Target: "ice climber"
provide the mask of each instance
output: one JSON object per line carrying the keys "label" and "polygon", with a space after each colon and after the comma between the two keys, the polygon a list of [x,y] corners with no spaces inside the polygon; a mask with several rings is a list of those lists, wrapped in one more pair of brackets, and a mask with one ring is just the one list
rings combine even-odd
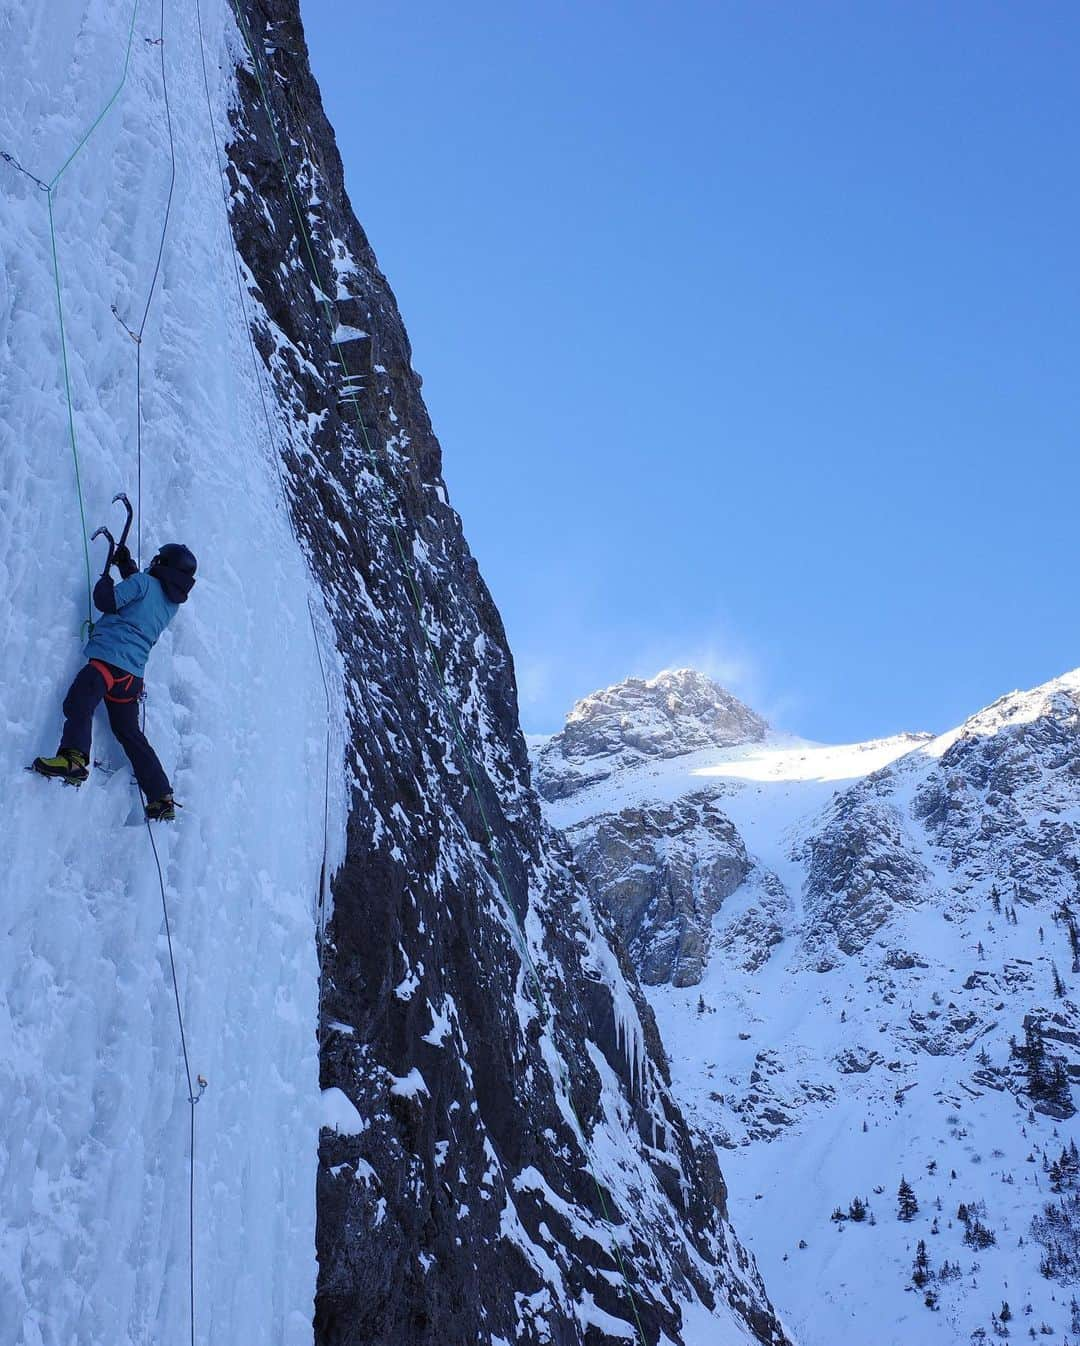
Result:
{"label": "ice climber", "polygon": [[119,570],[122,582],[115,586],[108,567],[93,589],[94,604],[104,614],[94,626],[84,652],[90,661],[76,676],[63,703],[65,722],[57,756],[35,758],[33,769],[45,776],[58,778],[79,787],[88,777],[93,713],[104,697],[112,731],[126,753],[146,802],[147,819],[170,822],[176,815],[170,782],[138,722],[146,660],[153,646],[195,584],[196,558],[186,546],[172,542],[159,549],[146,572],[139,571],[126,545],[117,546],[109,562]]}

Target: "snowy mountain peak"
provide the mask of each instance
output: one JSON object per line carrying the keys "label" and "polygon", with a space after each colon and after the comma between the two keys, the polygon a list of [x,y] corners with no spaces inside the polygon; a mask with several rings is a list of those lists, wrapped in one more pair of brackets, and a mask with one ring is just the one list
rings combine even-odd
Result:
{"label": "snowy mountain peak", "polygon": [[[607,906],[656,1013],[680,1102],[724,1153],[734,1223],[745,1232],[799,1346],[870,1340],[877,1346],[954,1346],[1007,1338],[1002,1301],[1022,1304],[1025,1337],[1078,1346],[1080,1320],[1071,1291],[1080,1277],[1080,1173],[1071,1150],[1080,1137],[1080,931],[1080,671],[1023,691],[1010,692],[939,737],[907,734],[863,744],[821,745],[769,734],[764,741],[639,766],[546,807],[600,903]],[[917,1210],[898,1196],[903,1184],[916,1192]]]}
{"label": "snowy mountain peak", "polygon": [[1042,719],[1073,720],[1080,706],[1080,669],[1075,669],[1031,689],[1012,691],[971,716],[955,729],[942,735],[927,748],[930,753],[939,756],[959,738],[992,736],[1010,728],[1033,723]]}
{"label": "snowy mountain peak", "polygon": [[706,674],[691,668],[663,671],[648,680],[633,677],[583,698],[572,708],[564,728],[541,748],[537,757],[539,790],[549,800],[562,798],[647,759],[668,759],[714,747],[725,747],[764,740],[769,728],[767,722]]}

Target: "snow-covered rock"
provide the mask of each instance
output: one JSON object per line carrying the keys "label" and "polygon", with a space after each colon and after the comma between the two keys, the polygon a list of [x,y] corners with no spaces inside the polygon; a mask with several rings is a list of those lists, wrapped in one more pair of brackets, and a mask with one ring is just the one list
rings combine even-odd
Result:
{"label": "snow-covered rock", "polygon": [[[751,869],[712,917],[710,955],[697,985],[647,987],[683,1105],[723,1153],[734,1220],[747,1233],[786,1320],[803,1346],[870,1340],[885,1346],[956,1345],[1000,1336],[1003,1300],[1011,1305],[1010,1333],[1057,1341],[1080,1342],[1068,1284],[1080,1271],[1080,1214],[1067,1154],[1078,1133],[1075,1092],[1080,1076],[1080,671],[1028,692],[1011,693],[943,736],[907,735],[868,744],[829,748],[768,734],[762,742],[637,765],[547,804],[547,815],[576,845],[610,817],[676,816],[706,784],[744,846]],[[920,1206],[910,1222],[898,1218],[897,1188],[906,1176]],[[740,916],[761,933],[755,961],[732,932]],[[920,1239],[928,1250],[929,1278],[912,1279]],[[762,909],[762,874],[779,888],[767,915]],[[617,908],[620,889],[596,893]]]}
{"label": "snow-covered rock", "polygon": [[731,821],[722,813],[713,790],[705,789],[676,801],[631,806],[615,814],[605,814],[568,829],[566,835],[593,894],[611,914],[645,984],[670,982],[681,987],[698,983],[707,959],[713,917],[725,901],[743,882],[752,868],[745,847]]}
{"label": "snow-covered rock", "polygon": [[694,669],[665,670],[650,680],[631,678],[581,699],[570,712],[565,727],[542,746],[536,757],[537,788],[546,800],[557,800],[650,759],[668,759],[698,750],[761,740],[768,730],[767,723],[713,680]]}

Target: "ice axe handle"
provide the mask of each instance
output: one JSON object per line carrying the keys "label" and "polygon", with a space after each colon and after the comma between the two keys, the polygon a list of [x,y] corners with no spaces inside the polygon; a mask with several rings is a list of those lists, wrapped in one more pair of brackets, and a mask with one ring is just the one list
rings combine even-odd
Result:
{"label": "ice axe handle", "polygon": [[101,526],[95,530],[91,536],[90,541],[92,542],[101,535],[107,539],[109,546],[106,563],[102,573],[107,576],[112,565],[116,548],[116,543],[111,533],[107,527]]}
{"label": "ice axe handle", "polygon": [[120,491],[112,498],[112,503],[120,502],[124,505],[127,517],[119,541],[115,546],[121,547],[126,545],[132,525],[134,513],[132,505],[126,493]]}

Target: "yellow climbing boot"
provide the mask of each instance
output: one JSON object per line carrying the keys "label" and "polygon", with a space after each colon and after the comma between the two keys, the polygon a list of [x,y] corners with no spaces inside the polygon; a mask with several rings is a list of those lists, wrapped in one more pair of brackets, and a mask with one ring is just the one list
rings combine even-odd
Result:
{"label": "yellow climbing boot", "polygon": [[175,808],[180,806],[170,794],[158,800],[150,802],[145,806],[145,816],[150,821],[175,821]]}
{"label": "yellow climbing boot", "polygon": [[88,767],[88,760],[84,754],[75,749],[61,748],[55,757],[38,757],[33,762],[32,769],[43,776],[61,779],[67,784],[78,787],[87,780],[89,774]]}

